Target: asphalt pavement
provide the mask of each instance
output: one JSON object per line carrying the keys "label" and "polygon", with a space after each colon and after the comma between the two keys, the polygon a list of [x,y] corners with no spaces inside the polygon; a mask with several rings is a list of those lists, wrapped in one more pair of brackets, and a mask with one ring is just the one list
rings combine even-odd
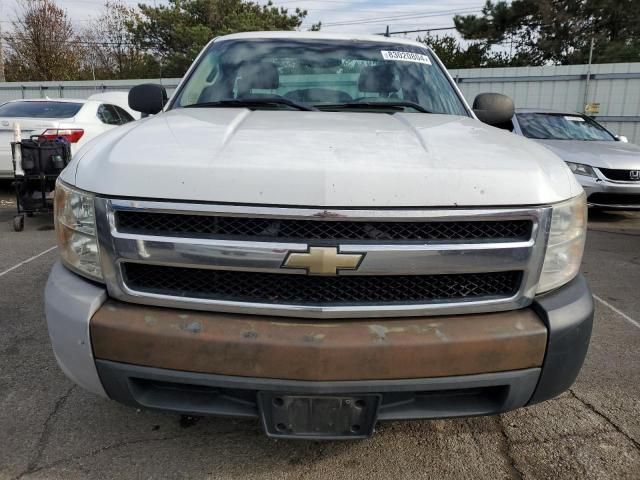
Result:
{"label": "asphalt pavement", "polygon": [[57,256],[51,218],[44,216],[27,219],[25,232],[17,233],[12,229],[13,207],[9,193],[0,187],[0,479],[163,479],[167,478],[274,479],[459,479],[640,479],[640,213],[592,212],[583,269],[596,297],[596,320],[586,364],[572,389],[558,398],[539,405],[498,416],[451,420],[382,423],[371,440],[355,442],[294,442],[266,439],[257,421],[208,418],[193,421],[171,414],[137,410],[89,394],[67,380],[56,364],[49,342],[43,311],[43,291],[48,273]]}

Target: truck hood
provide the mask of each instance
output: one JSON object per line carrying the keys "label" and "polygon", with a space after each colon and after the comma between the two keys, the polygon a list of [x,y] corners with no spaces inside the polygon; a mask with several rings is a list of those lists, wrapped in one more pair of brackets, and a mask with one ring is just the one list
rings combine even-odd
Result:
{"label": "truck hood", "polygon": [[561,158],[566,161],[585,164],[595,167],[599,167],[613,169],[631,170],[640,169],[640,148],[636,145],[628,143],[613,141],[591,141],[569,140],[536,140],[552,151]]}
{"label": "truck hood", "polygon": [[533,142],[466,117],[410,113],[389,114],[350,112],[253,111],[245,109],[194,108],[174,110],[106,132],[80,150],[63,174],[63,179],[83,189],[109,196],[250,204],[343,207],[400,207],[530,205],[557,202],[578,194],[582,190],[564,163],[548,150]]}

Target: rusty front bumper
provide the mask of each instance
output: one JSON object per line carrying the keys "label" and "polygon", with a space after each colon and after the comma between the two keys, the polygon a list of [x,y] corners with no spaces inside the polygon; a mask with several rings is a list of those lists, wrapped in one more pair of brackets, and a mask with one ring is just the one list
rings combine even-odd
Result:
{"label": "rusty front bumper", "polygon": [[380,399],[377,420],[449,417],[494,414],[552,398],[571,386],[579,372],[587,352],[593,320],[593,300],[582,275],[553,292],[537,297],[530,308],[518,311],[482,315],[374,320],[334,320],[326,322],[171,310],[124,304],[109,300],[104,289],[79,277],[57,263],[51,272],[45,294],[46,317],[55,357],[67,376],[90,391],[130,405],[198,415],[262,416],[259,398],[309,396]]}
{"label": "rusty front bumper", "polygon": [[230,376],[316,381],[409,379],[477,374],[541,367],[547,343],[547,330],[538,316],[530,309],[493,314],[391,319],[365,321],[341,320],[326,322],[178,310],[140,306],[109,300],[94,315],[90,324],[94,357],[99,359],[158,368]]}

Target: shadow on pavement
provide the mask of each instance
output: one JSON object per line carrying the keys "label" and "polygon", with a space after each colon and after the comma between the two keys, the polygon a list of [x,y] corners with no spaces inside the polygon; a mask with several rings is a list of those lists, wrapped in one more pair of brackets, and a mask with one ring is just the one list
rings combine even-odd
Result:
{"label": "shadow on pavement", "polygon": [[618,222],[628,220],[633,216],[633,212],[620,211],[608,210],[604,210],[597,208],[590,208],[588,213],[590,221],[605,222]]}

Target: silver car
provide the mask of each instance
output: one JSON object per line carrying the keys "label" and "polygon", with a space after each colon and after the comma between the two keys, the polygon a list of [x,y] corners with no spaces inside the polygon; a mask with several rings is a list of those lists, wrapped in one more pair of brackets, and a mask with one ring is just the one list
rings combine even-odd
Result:
{"label": "silver car", "polygon": [[550,149],[564,160],[576,176],[588,195],[588,203],[592,206],[615,209],[640,209],[640,147],[626,142],[625,137],[617,137],[592,119],[582,114],[535,109],[517,109],[512,121],[514,133],[535,140]]}

